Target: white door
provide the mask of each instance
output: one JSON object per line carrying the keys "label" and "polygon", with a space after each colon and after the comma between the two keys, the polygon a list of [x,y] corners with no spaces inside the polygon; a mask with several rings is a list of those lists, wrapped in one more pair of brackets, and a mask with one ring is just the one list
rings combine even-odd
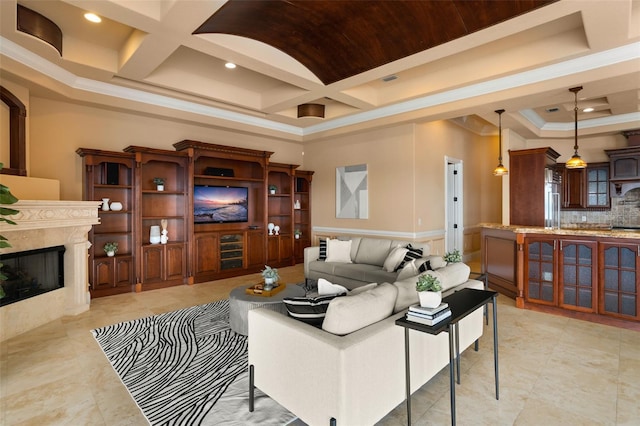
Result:
{"label": "white door", "polygon": [[446,190],[445,194],[446,222],[445,226],[446,232],[445,240],[446,242],[445,250],[448,252],[457,249],[463,254],[463,178],[462,173],[463,169],[463,165],[461,160],[450,158],[445,158],[446,164]]}

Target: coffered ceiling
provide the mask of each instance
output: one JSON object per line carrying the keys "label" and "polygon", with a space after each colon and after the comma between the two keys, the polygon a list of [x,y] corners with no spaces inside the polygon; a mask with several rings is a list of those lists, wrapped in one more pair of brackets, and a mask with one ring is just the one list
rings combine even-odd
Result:
{"label": "coffered ceiling", "polygon": [[[86,0],[1,0],[0,5],[0,77],[15,80],[29,87],[33,94],[163,116],[300,141],[306,141],[397,123],[449,119],[480,134],[495,133],[496,109],[504,108],[503,124],[525,138],[570,137],[573,131],[573,95],[568,88],[582,85],[580,108],[593,105],[595,112],[580,114],[580,134],[596,135],[640,128],[640,0],[384,1],[322,1]],[[44,41],[16,29],[17,3],[53,20],[63,34],[62,56]],[[316,102],[325,105],[325,119],[297,118],[297,105]],[[94,25],[82,17],[87,10],[102,16],[102,22]],[[224,68],[227,60],[236,63],[236,69]]]}

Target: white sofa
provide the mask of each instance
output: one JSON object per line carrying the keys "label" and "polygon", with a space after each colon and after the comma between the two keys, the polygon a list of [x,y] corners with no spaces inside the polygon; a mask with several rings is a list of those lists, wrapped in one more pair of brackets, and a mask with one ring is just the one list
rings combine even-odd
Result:
{"label": "white sofa", "polygon": [[342,285],[348,289],[352,289],[370,283],[395,282],[400,274],[400,270],[385,270],[385,262],[395,247],[403,248],[410,244],[415,248],[422,250],[424,258],[432,257],[432,261],[444,262],[441,256],[430,256],[430,248],[428,243],[367,237],[354,237],[340,239],[344,241],[350,241],[350,251],[347,262],[342,261],[320,260],[320,246],[307,247],[304,251],[304,268],[305,280],[317,280],[322,277],[333,283]]}
{"label": "white sofa", "polygon": [[[281,314],[264,309],[249,311],[249,364],[253,369],[254,385],[309,425],[328,425],[334,418],[337,425],[358,426],[373,425],[405,400],[404,328],[395,325],[395,320],[406,314],[406,307],[391,316],[343,336],[333,334]],[[410,330],[411,389],[413,393],[449,363],[447,333],[432,335]],[[459,327],[460,352],[464,351],[481,336],[483,331],[483,311],[481,307],[461,321]],[[483,283],[475,280],[468,280],[449,289],[446,294],[466,287],[483,289]],[[406,285],[403,296],[401,285],[398,298],[410,296],[417,300],[417,294],[412,296]]]}

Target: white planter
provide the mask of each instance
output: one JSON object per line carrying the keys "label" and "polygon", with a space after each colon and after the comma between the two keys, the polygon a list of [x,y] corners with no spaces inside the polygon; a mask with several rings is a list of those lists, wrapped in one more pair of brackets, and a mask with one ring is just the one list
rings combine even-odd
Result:
{"label": "white planter", "polygon": [[164,185],[157,185],[157,191],[164,191]]}
{"label": "white planter", "polygon": [[269,193],[272,195],[276,194],[276,190],[269,190]]}
{"label": "white planter", "polygon": [[442,300],[442,292],[422,291],[418,292],[420,304],[423,307],[431,308],[435,308],[439,306]]}
{"label": "white planter", "polygon": [[108,257],[113,257],[115,254],[115,252],[113,251],[110,251],[106,252],[106,253]]}

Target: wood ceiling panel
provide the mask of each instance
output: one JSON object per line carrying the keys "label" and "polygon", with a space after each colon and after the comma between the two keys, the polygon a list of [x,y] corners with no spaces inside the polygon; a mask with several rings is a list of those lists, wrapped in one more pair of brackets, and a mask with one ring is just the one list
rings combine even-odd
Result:
{"label": "wood ceiling panel", "polygon": [[413,1],[360,0],[270,0],[230,0],[198,28],[193,34],[218,33],[235,35],[260,41],[286,53],[304,65],[325,84],[330,84],[447,42],[556,1],[552,0],[469,1],[465,0]]}

